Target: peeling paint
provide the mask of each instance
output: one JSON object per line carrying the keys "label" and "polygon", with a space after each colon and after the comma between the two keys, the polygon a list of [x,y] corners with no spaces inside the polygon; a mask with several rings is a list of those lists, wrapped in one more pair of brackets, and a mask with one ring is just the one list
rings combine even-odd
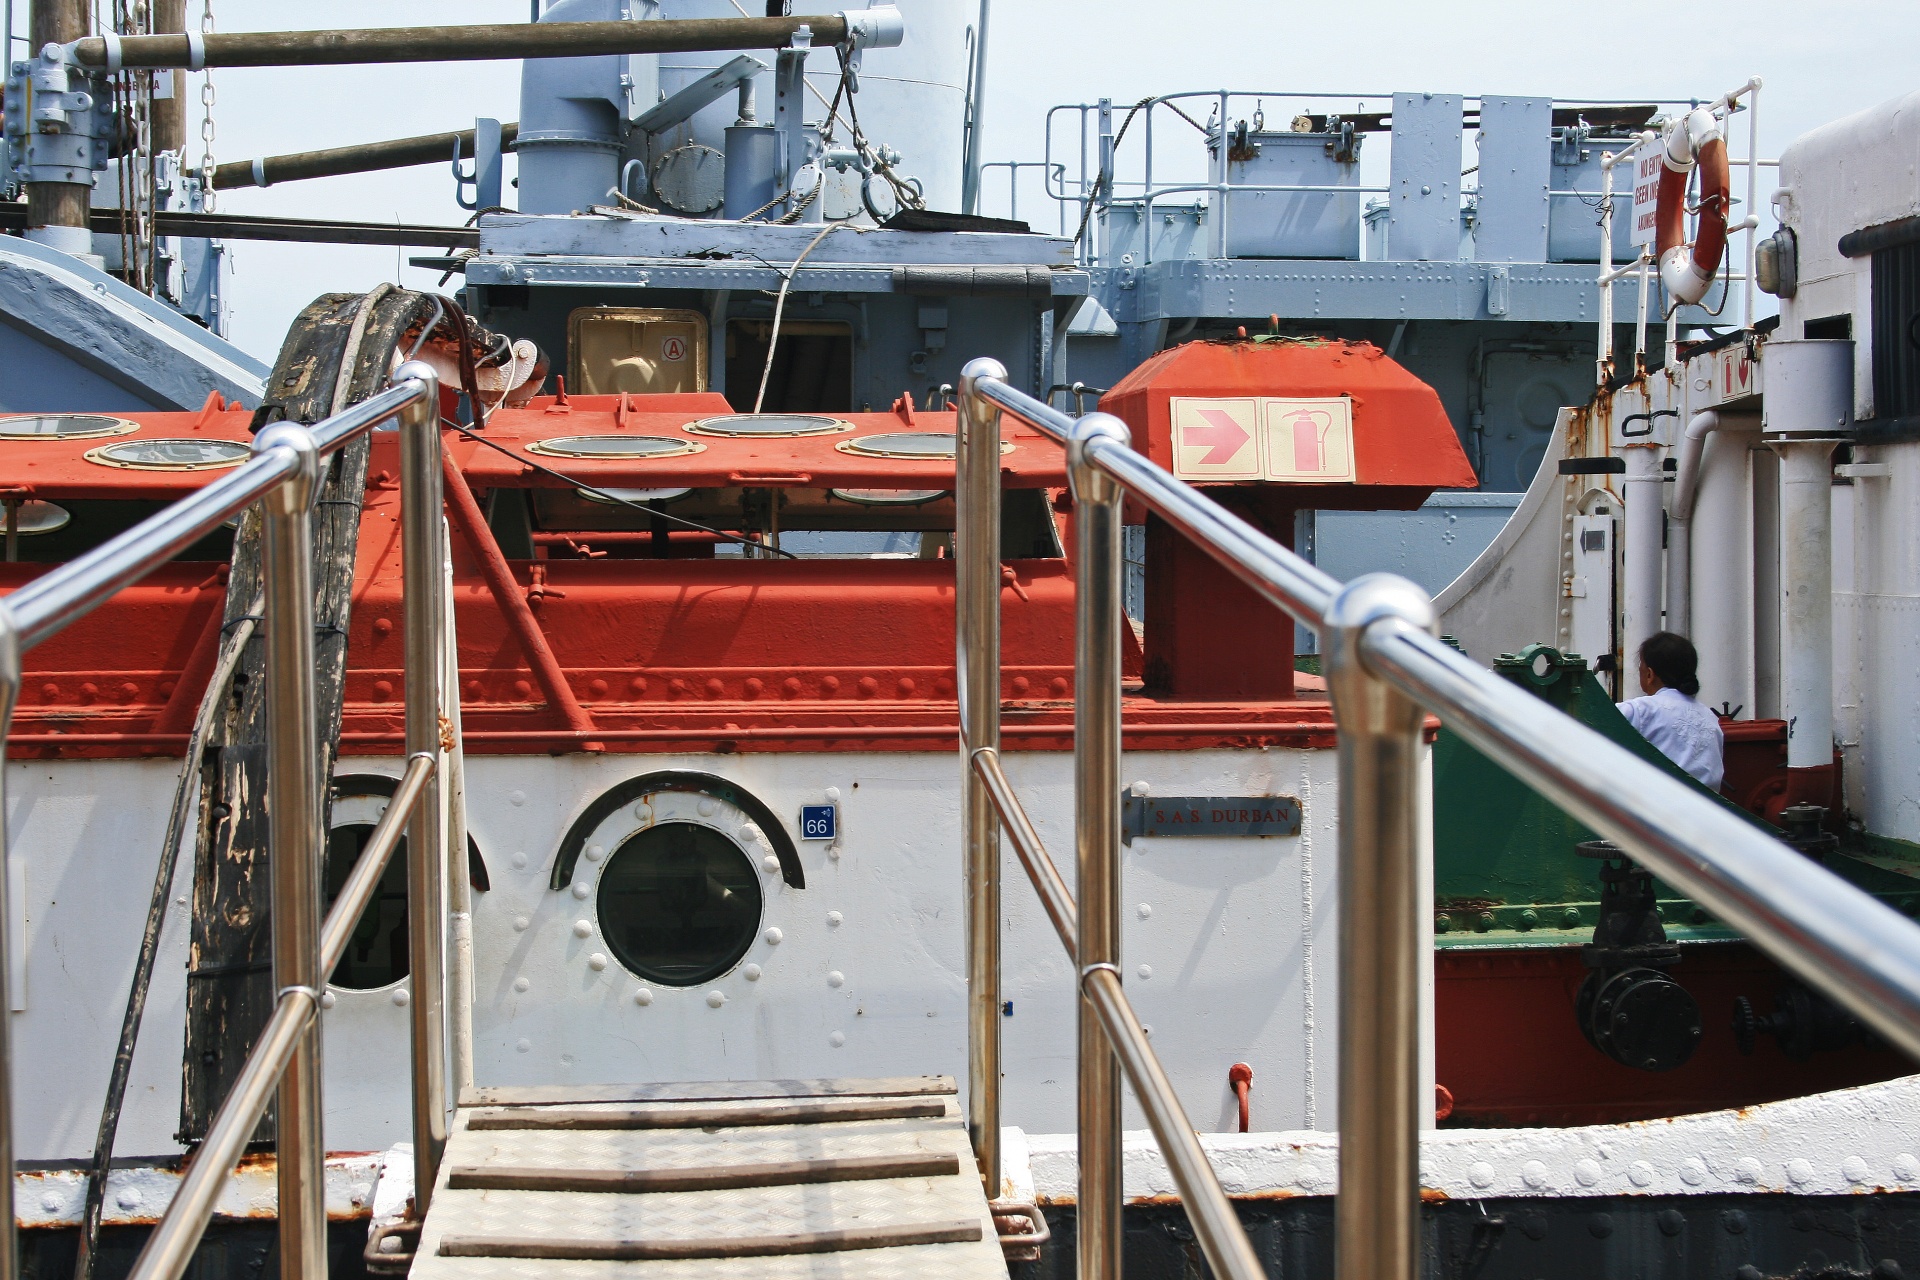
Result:
{"label": "peeling paint", "polygon": [[[183,1175],[180,1160],[116,1167],[109,1174],[102,1222],[114,1226],[154,1225],[172,1202]],[[20,1229],[78,1227],[84,1212],[88,1179],[84,1169],[60,1168],[16,1171],[14,1188],[17,1225]],[[330,1156],[326,1163],[326,1210],[329,1221],[343,1222],[368,1220],[386,1155],[379,1153],[345,1153]],[[246,1155],[229,1178],[216,1204],[216,1221],[272,1221],[277,1215],[277,1162],[271,1154]]]}

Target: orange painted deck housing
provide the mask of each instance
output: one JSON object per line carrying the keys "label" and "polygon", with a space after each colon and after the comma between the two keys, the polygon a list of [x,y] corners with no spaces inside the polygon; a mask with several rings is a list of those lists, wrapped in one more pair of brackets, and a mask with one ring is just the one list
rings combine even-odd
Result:
{"label": "orange painted deck housing", "polygon": [[[952,560],[714,558],[698,534],[664,558],[635,558],[635,534],[544,535],[534,557],[506,565],[588,722],[571,724],[543,698],[534,664],[487,583],[481,560],[498,546],[477,547],[455,521],[451,537],[466,742],[475,752],[847,750],[951,751],[955,730]],[[857,456],[834,446],[862,435],[953,429],[953,414],[852,414],[853,433],[755,440],[687,436],[689,421],[730,411],[720,396],[574,397],[496,413],[484,434],[495,449],[448,431],[447,454],[481,502],[493,489],[571,489],[534,463],[597,487],[952,488],[952,462]],[[23,694],[7,745],[15,759],[179,754],[209,675],[224,605],[226,566],[221,558],[175,561],[25,656]],[[375,435],[353,590],[342,749],[351,754],[394,754],[401,746],[403,618],[395,436]],[[1012,749],[1070,749],[1073,589],[1067,560],[1012,560],[1002,598],[1005,736]],[[1132,749],[1276,745],[1330,747],[1334,730],[1326,702],[1281,699],[1193,702],[1140,691],[1142,655],[1129,630],[1127,740]],[[220,473],[131,471],[103,466],[84,457],[101,440],[2,441],[15,495],[59,502],[135,501],[156,510]],[[1061,448],[1010,417],[1003,474],[1008,489],[1043,490],[1059,526],[1071,521]],[[697,438],[703,451],[662,459],[619,461],[544,457],[526,446],[561,435],[637,434]],[[198,414],[132,414],[142,436],[248,440],[249,413],[212,402]],[[17,588],[49,565],[0,564],[0,592]]]}
{"label": "orange painted deck housing", "polygon": [[[1199,488],[1279,542],[1294,546],[1296,513],[1303,510],[1414,509],[1440,488],[1475,488],[1479,484],[1435,391],[1369,343],[1329,340],[1255,339],[1223,342],[1191,342],[1162,352],[1136,368],[1101,399],[1101,407],[1130,425],[1134,446],[1163,468],[1175,469],[1173,403],[1178,397],[1223,402],[1267,399],[1344,399],[1350,404],[1354,478],[1338,483],[1191,480]],[[1287,699],[1294,694],[1294,623],[1159,518],[1132,511],[1128,523],[1146,522],[1145,683],[1147,690],[1183,700],[1229,701]],[[1236,448],[1229,425],[1226,449]]]}

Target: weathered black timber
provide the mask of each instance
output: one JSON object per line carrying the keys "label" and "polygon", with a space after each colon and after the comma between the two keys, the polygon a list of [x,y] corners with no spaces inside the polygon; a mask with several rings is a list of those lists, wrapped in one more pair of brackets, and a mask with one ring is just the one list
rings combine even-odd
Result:
{"label": "weathered black timber", "polygon": [[[215,722],[204,767],[195,865],[180,1138],[200,1141],[273,1008],[266,811],[265,633],[257,629],[237,670],[225,715]],[[274,420],[316,422],[383,387],[397,342],[431,316],[432,302],[424,295],[382,287],[370,294],[327,294],[308,306],[292,325],[268,383],[268,398],[255,414],[255,430]],[[317,689],[322,777],[331,776],[341,719],[352,580],[369,445],[364,437],[339,452],[325,474],[313,523]],[[262,584],[258,511],[248,511],[235,541],[226,607],[229,625],[255,608]],[[271,1112],[256,1133],[256,1141],[272,1139]]]}

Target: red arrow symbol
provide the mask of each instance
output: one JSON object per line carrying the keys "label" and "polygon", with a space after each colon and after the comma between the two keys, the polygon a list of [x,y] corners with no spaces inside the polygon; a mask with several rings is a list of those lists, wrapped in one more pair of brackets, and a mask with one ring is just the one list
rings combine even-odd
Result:
{"label": "red arrow symbol", "polygon": [[1227,412],[1215,409],[1201,409],[1197,411],[1210,425],[1205,427],[1188,426],[1185,444],[1208,446],[1210,451],[1197,461],[1199,465],[1214,465],[1228,463],[1251,439],[1251,434]]}

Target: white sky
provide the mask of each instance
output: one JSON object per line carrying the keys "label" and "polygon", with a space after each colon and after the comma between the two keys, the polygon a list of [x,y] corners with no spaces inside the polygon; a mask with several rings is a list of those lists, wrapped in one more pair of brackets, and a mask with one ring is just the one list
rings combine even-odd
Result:
{"label": "white sky", "polygon": [[[990,159],[1039,159],[1041,119],[1051,104],[1215,87],[1352,93],[1420,90],[1624,100],[1711,97],[1758,73],[1768,82],[1761,103],[1762,153],[1773,157],[1793,138],[1828,121],[1920,87],[1911,52],[1920,46],[1920,5],[1908,0],[1751,0],[1738,7],[1621,1],[1599,7],[1496,0],[1383,0],[1346,4],[1236,0],[997,0],[992,15],[985,138]],[[231,160],[469,126],[476,115],[518,118],[518,63],[465,63],[402,67],[217,71],[215,159]],[[250,352],[270,361],[290,318],[315,295],[395,279],[398,259],[432,251],[235,242],[231,335]],[[219,207],[233,212],[457,224],[467,215],[454,206],[448,169],[441,165],[226,193]],[[297,5],[286,0],[214,0],[220,31],[526,21],[528,0],[343,0]],[[409,287],[432,288],[439,275],[404,267],[399,278]],[[199,157],[197,76],[190,88],[192,155]],[[1020,212],[1047,229],[1036,201]],[[190,22],[198,17],[201,0],[189,0]],[[1005,210],[998,194],[983,212]]]}

